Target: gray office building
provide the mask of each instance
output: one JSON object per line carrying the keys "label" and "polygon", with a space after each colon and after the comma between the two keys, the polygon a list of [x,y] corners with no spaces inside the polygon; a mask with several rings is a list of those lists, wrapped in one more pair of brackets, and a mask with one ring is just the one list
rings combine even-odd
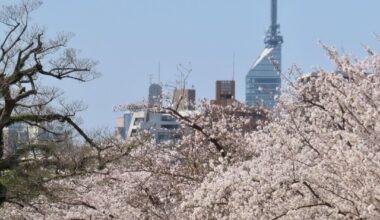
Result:
{"label": "gray office building", "polygon": [[280,95],[281,83],[281,78],[280,74],[281,70],[281,46],[283,42],[283,38],[280,34],[280,26],[277,22],[277,0],[271,0],[271,25],[265,37],[265,47],[261,54],[252,66],[246,76],[246,104],[252,106],[262,106],[271,109],[275,104],[275,97]]}
{"label": "gray office building", "polygon": [[162,89],[161,85],[154,83],[150,85],[149,89],[148,100],[148,104],[150,108],[155,107],[161,107],[162,97]]}

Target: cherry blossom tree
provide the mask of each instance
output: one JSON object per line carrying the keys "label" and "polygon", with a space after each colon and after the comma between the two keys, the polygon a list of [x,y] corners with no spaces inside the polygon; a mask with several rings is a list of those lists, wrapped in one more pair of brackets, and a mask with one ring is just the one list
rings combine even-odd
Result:
{"label": "cherry blossom tree", "polygon": [[338,69],[333,72],[320,70],[289,83],[289,90],[280,97],[277,108],[254,126],[250,126],[248,115],[259,113],[241,105],[223,108],[202,103],[198,111],[192,114],[182,114],[169,107],[162,109],[178,118],[185,129],[182,139],[158,145],[151,141],[148,133],[127,141],[111,139],[104,146],[102,154],[107,162],[102,170],[48,182],[47,187],[52,189],[50,199],[45,194],[32,201],[30,206],[23,207],[7,202],[2,209],[6,218],[47,219],[319,219],[378,219],[380,215],[379,174],[379,114],[380,88],[379,55],[368,49],[369,59],[357,60],[345,55],[339,56],[332,47],[324,47]]}
{"label": "cherry blossom tree", "polygon": [[376,219],[380,218],[379,169],[379,129],[380,73],[379,69],[380,55],[368,49],[369,58],[362,60],[355,60],[346,55],[340,57],[333,48],[325,47],[330,57],[336,63],[337,71],[331,72],[320,70],[293,83],[288,94],[283,96],[271,123],[261,129],[246,136],[250,143],[249,147],[257,151],[257,157],[232,165],[221,165],[207,176],[199,188],[194,192],[190,192],[182,206],[190,219]]}
{"label": "cherry blossom tree", "polygon": [[[95,69],[96,62],[89,59],[79,58],[77,50],[69,47],[70,34],[62,33],[53,38],[49,38],[44,28],[32,23],[31,13],[41,5],[41,1],[33,0],[24,0],[17,4],[3,6],[0,10],[0,22],[1,28],[4,32],[0,40],[0,203],[7,202],[19,203],[33,198],[39,194],[47,180],[62,175],[67,175],[66,170],[76,169],[84,149],[77,149],[66,137],[68,133],[72,134],[76,133],[83,137],[92,147],[97,146],[91,139],[78,125],[75,114],[85,108],[79,103],[66,103],[59,89],[44,85],[49,78],[60,80],[71,79],[75,81],[85,82],[94,79],[98,74]],[[22,124],[38,128],[51,135],[59,138],[60,143],[52,139],[48,142],[43,143],[21,143],[16,146],[15,152],[9,152],[3,139],[3,129],[16,124]],[[74,153],[69,156],[68,152]]]}

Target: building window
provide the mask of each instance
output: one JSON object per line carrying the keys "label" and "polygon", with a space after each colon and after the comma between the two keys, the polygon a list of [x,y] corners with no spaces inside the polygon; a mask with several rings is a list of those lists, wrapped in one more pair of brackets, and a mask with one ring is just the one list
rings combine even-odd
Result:
{"label": "building window", "polygon": [[161,121],[167,121],[165,122],[172,121],[176,121],[176,120],[173,116],[167,115],[162,115],[161,117]]}
{"label": "building window", "polygon": [[277,78],[257,78],[253,81],[255,81],[255,83],[274,83],[278,84],[276,83],[281,83],[281,79]]}
{"label": "building window", "polygon": [[173,130],[178,128],[180,126],[176,125],[162,125],[161,128],[168,129],[169,130]]}
{"label": "building window", "polygon": [[137,130],[136,129],[132,129],[131,133],[131,137],[136,136],[137,132]]}
{"label": "building window", "polygon": [[144,122],[144,118],[136,118],[134,122],[135,127],[136,125],[140,125]]}

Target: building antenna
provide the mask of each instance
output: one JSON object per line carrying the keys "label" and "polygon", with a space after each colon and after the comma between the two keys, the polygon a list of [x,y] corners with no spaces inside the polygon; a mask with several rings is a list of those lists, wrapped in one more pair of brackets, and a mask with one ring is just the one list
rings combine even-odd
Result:
{"label": "building antenna", "polygon": [[269,29],[266,35],[265,39],[265,43],[267,48],[271,48],[279,45],[283,43],[283,38],[280,34],[280,26],[278,23],[278,4],[277,0],[271,0],[271,24]]}
{"label": "building antenna", "polygon": [[159,60],[158,65],[158,83],[161,83],[160,74],[161,76],[161,65]]}
{"label": "building antenna", "polygon": [[278,29],[277,20],[277,0],[272,0],[271,9],[271,31],[272,36],[276,36],[277,34]]}
{"label": "building antenna", "polygon": [[232,80],[234,80],[235,76],[235,51],[233,54],[233,67],[232,76]]}
{"label": "building antenna", "polygon": [[153,74],[149,74],[149,76],[150,86],[153,82]]}

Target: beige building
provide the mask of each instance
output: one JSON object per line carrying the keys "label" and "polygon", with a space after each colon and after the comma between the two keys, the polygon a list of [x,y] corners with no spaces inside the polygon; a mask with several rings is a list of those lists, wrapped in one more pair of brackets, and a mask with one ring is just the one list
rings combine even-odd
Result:
{"label": "beige building", "polygon": [[216,105],[225,106],[232,105],[235,101],[236,103],[235,96],[235,81],[233,80],[220,80],[216,81],[216,100],[212,100],[211,103],[212,104]]}

